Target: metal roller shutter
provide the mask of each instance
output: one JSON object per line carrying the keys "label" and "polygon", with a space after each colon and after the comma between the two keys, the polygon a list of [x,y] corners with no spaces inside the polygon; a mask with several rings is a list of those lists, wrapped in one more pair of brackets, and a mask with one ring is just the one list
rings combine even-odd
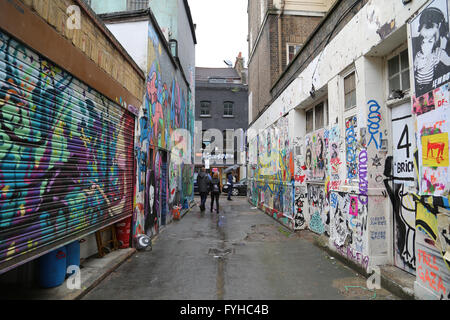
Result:
{"label": "metal roller shutter", "polygon": [[0,30],[0,274],[39,255],[132,215],[133,202],[134,162],[133,158],[134,118],[130,113],[9,36]]}

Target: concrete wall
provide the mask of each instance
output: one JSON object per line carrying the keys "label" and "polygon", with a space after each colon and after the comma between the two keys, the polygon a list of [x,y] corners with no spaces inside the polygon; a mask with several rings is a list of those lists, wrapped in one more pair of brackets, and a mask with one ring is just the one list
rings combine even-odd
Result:
{"label": "concrete wall", "polygon": [[[396,176],[400,164],[396,162],[394,178],[388,165],[390,156],[399,157],[401,136],[395,119],[405,104],[410,114],[417,102],[413,86],[403,99],[389,100],[387,86],[387,60],[404,48],[408,48],[410,53],[409,64],[412,71],[412,45],[408,37],[411,28],[406,22],[424,6],[432,1],[414,1],[407,5],[397,1],[379,0],[368,2],[335,36],[329,43],[286,87],[264,113],[249,128],[250,159],[249,170],[249,200],[292,229],[307,228],[326,237],[330,248],[366,269],[374,265],[393,264],[406,271],[417,275],[416,294],[419,298],[448,299],[450,268],[443,258],[446,251],[445,240],[439,240],[439,234],[444,235],[449,226],[446,211],[449,183],[425,182],[429,173],[438,181],[447,169],[422,170],[425,159],[418,149],[411,143],[409,161],[414,162],[413,150],[418,150],[418,162],[414,167],[414,183],[407,183]],[[308,133],[305,128],[305,110],[323,100],[328,101],[329,119],[324,128]],[[445,133],[448,129],[439,126],[447,121],[445,112],[435,110],[427,115],[413,114],[411,130],[419,137],[423,135],[417,128],[433,126]],[[344,77],[352,71],[356,71],[356,89],[357,107],[348,111],[344,111]],[[436,98],[448,93],[448,87],[441,87],[433,91]],[[288,135],[283,132],[280,122],[290,127]],[[415,225],[420,224],[429,231],[424,235]],[[316,89],[316,98],[309,96],[313,84]],[[441,141],[448,149],[448,137]],[[267,138],[275,136],[280,137],[279,142]],[[413,72],[410,72],[410,83],[414,83]],[[294,177],[290,182],[285,179],[289,174]],[[346,7],[351,1],[343,1],[341,5]],[[429,210],[440,213],[433,216]],[[392,189],[393,179],[397,188]],[[289,189],[289,183],[295,184]]]}

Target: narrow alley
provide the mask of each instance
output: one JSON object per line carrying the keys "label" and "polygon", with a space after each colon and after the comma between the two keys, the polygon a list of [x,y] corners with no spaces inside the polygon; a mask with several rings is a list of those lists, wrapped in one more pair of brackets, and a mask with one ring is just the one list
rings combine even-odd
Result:
{"label": "narrow alley", "polygon": [[83,298],[91,300],[103,299],[186,300],[266,300],[316,299],[320,300],[351,299],[365,300],[376,299],[399,299],[384,289],[373,291],[367,290],[366,279],[332,258],[324,251],[314,245],[312,232],[304,230],[299,233],[291,233],[272,218],[250,206],[245,197],[237,197],[231,202],[222,197],[221,202],[222,208],[220,214],[206,212],[201,214],[197,205],[179,222],[175,222],[167,226],[154,241],[152,251],[138,252]]}
{"label": "narrow alley", "polygon": [[[0,0],[0,300],[55,300],[62,301],[151,300],[161,309],[174,311],[173,304],[194,300],[223,306],[228,301],[275,301],[294,305],[280,309],[300,311],[296,300],[358,301],[387,300],[450,300],[450,0]],[[211,199],[220,199],[220,213],[208,211]],[[173,305],[161,308],[164,299]]]}

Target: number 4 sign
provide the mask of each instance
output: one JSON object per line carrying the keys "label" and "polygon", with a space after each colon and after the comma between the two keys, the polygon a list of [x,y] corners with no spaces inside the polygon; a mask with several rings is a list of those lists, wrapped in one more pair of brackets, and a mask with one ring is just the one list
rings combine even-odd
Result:
{"label": "number 4 sign", "polygon": [[394,170],[393,174],[395,178],[395,183],[402,183],[406,185],[410,185],[414,183],[414,139],[413,132],[414,134],[413,119],[410,110],[411,109],[408,103],[392,109],[392,121],[393,143],[394,151],[393,149]]}

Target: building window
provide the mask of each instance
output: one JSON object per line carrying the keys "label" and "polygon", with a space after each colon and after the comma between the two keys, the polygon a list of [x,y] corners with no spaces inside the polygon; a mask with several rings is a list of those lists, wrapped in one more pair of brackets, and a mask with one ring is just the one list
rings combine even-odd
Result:
{"label": "building window", "polygon": [[389,92],[396,90],[400,90],[404,91],[410,89],[409,62],[408,55],[408,50],[406,49],[399,54],[388,60],[388,72]]}
{"label": "building window", "polygon": [[147,9],[149,5],[149,0],[127,0],[127,11],[131,11],[138,10]]}
{"label": "building window", "polygon": [[321,102],[314,107],[306,111],[306,133],[310,133],[311,132],[322,128],[326,125],[328,114],[328,104],[324,102]]}
{"label": "building window", "polygon": [[356,85],[355,72],[352,72],[352,73],[345,77],[344,80],[345,106],[345,110],[349,110],[355,107],[356,107]]}
{"label": "building window", "polygon": [[227,117],[232,117],[233,115],[233,102],[224,102],[224,116]]}
{"label": "building window", "polygon": [[297,53],[300,49],[302,45],[298,44],[287,44],[287,65],[291,63]]}
{"label": "building window", "polygon": [[202,101],[200,104],[200,116],[202,116],[206,117],[210,116],[210,104],[212,104],[208,101]]}
{"label": "building window", "polygon": [[325,104],[321,103],[315,107],[315,129],[323,128],[324,124],[324,105]]}
{"label": "building window", "polygon": [[306,111],[306,132],[308,133],[313,131],[314,125],[314,109],[309,109],[311,110]]}

